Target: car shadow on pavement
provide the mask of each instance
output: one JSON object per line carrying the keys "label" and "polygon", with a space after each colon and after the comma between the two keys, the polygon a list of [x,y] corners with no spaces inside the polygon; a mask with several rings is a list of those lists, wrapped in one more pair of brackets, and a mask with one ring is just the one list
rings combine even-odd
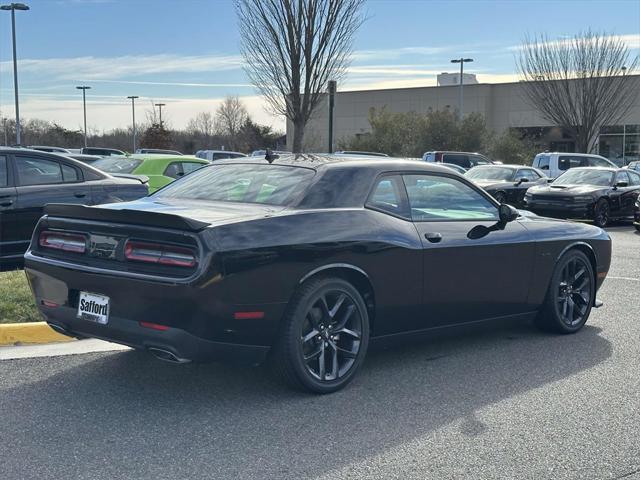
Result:
{"label": "car shadow on pavement", "polygon": [[24,459],[26,470],[13,472],[10,462],[5,462],[6,478],[61,478],[314,478],[348,466],[429,433],[453,422],[460,422],[460,433],[472,439],[488,428],[474,416],[482,408],[590,369],[611,357],[612,347],[596,327],[587,326],[576,335],[557,336],[538,333],[529,325],[520,324],[449,338],[441,338],[386,350],[372,351],[358,377],[344,390],[331,395],[317,396],[294,392],[274,381],[265,368],[249,368],[217,364],[173,365],[159,362],[145,353],[134,351],[0,362],[0,413],[0,438],[9,439],[3,447],[3,457]]}

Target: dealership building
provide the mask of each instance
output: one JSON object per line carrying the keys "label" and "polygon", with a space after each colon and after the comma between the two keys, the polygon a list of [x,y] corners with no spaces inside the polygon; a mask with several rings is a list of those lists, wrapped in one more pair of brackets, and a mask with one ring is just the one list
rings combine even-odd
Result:
{"label": "dealership building", "polygon": [[[515,128],[538,139],[541,150],[558,151],[575,151],[575,144],[561,129],[544,118],[539,110],[532,106],[525,98],[521,82],[494,84],[475,83],[475,78],[465,76],[463,90],[464,94],[463,109],[464,113],[478,112],[484,116],[488,128],[499,134],[509,128]],[[371,108],[379,109],[384,108],[392,112],[411,112],[426,113],[430,111],[450,109],[457,112],[459,104],[459,85],[452,84],[449,78],[443,76],[438,86],[376,90],[340,91],[336,93],[334,113],[334,147],[343,139],[370,133],[368,118]],[[637,95],[628,115],[617,125],[609,125],[602,128],[596,146],[597,153],[621,164],[640,159],[640,95]],[[307,127],[305,134],[305,151],[328,151],[328,100],[321,103]],[[636,91],[640,91],[640,75],[628,75],[628,80],[634,82]],[[292,136],[292,126],[287,124],[287,146],[291,148]]]}

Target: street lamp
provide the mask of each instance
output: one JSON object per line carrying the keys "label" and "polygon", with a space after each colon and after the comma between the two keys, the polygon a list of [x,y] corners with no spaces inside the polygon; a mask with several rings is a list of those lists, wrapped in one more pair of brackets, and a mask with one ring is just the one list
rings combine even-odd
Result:
{"label": "street lamp", "polygon": [[464,71],[463,67],[464,63],[473,62],[473,59],[469,58],[462,58],[458,59],[452,59],[450,63],[460,63],[460,80],[459,85],[460,83],[459,98],[459,120],[462,121],[463,115],[463,71]]}
{"label": "street lamp", "polygon": [[131,99],[132,109],[133,131],[133,148],[132,153],[135,153],[136,149],[136,133],[135,112],[135,99],[140,98],[137,96],[129,96],[126,98]]}
{"label": "street lamp", "polygon": [[167,104],[162,103],[158,103],[154,105],[158,107],[159,107],[159,116],[160,126],[162,129],[162,107],[166,105]]}
{"label": "street lamp", "polygon": [[87,131],[86,110],[86,90],[91,89],[91,87],[87,86],[76,86],[76,89],[82,90],[83,99],[83,103],[84,125],[84,147],[87,148]]}
{"label": "street lamp", "polygon": [[329,102],[328,109],[329,107],[329,112],[328,137],[328,153],[333,153],[333,130],[335,95],[337,88],[337,82],[334,80],[328,80],[328,96]]}
{"label": "street lamp", "polygon": [[15,23],[15,10],[26,11],[30,9],[28,5],[21,3],[13,3],[6,5],[1,5],[0,10],[11,10],[12,30],[13,54],[14,86],[15,102],[16,130],[16,144],[21,145],[21,133],[19,111],[17,67],[16,42]]}

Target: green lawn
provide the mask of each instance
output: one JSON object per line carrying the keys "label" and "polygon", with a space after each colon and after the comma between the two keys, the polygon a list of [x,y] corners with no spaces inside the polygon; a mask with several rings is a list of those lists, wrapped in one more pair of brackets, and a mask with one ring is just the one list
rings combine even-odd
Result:
{"label": "green lawn", "polygon": [[36,307],[34,301],[31,291],[28,285],[24,271],[20,270],[0,273],[0,323],[34,322],[43,320]]}

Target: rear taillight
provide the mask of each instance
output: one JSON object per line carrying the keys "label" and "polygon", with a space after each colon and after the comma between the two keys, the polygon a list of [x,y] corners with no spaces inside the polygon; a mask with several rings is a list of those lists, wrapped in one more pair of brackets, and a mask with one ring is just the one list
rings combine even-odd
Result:
{"label": "rear taillight", "polygon": [[86,238],[84,235],[51,231],[44,231],[40,233],[39,240],[39,246],[41,247],[69,252],[80,253],[84,253],[86,250]]}
{"label": "rear taillight", "polygon": [[196,265],[196,258],[195,254],[191,249],[169,245],[128,240],[125,245],[125,256],[128,260],[165,265],[185,267],[192,267]]}

